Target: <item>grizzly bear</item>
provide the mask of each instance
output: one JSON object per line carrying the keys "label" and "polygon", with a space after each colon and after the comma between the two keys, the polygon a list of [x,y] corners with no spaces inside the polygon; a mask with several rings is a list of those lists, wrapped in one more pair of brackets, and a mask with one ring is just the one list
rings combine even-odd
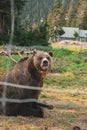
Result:
{"label": "grizzly bear", "polygon": [[[46,53],[48,52],[41,51],[37,50],[39,51],[34,51],[31,55],[31,56],[23,58],[19,61],[18,62],[8,74],[4,75],[0,81],[1,82],[6,82],[19,85],[29,86],[36,87],[41,87],[41,89],[43,85],[43,81],[47,73],[51,70],[51,66],[52,56],[53,56],[52,52]],[[5,107],[5,113],[3,114],[10,116],[10,115],[13,116],[21,115],[25,116],[34,115],[32,116],[43,117],[44,115],[44,113],[42,107],[46,107],[50,109],[54,107],[53,106],[43,102],[39,102],[38,99],[38,98],[40,94],[41,90],[35,90],[23,88],[16,87],[12,87],[8,85],[4,86],[5,85],[0,85],[0,97],[3,97],[4,89],[5,86],[6,92],[6,94],[5,92],[6,98],[15,99],[21,99],[19,100],[26,99],[35,99],[30,102],[23,102],[25,103],[17,102],[6,102]],[[0,103],[0,111],[3,112],[3,103]]]}

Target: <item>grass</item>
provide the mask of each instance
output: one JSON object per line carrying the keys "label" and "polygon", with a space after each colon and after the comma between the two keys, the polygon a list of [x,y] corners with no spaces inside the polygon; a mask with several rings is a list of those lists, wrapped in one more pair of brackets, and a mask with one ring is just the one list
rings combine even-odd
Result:
{"label": "grass", "polygon": [[[69,48],[71,49],[63,47],[65,48],[55,47],[57,48],[53,48],[54,57],[53,58],[53,62],[52,69],[53,67],[53,72],[47,75],[46,79],[44,81],[44,88],[61,89],[71,89],[76,90],[74,89],[81,90],[87,90],[87,62],[85,62],[85,60],[87,57],[87,51],[85,48],[82,53],[83,54],[78,53],[80,50],[73,48],[75,49]],[[72,106],[71,107],[61,104],[59,105],[55,105],[53,110],[48,110],[44,109],[45,113],[45,117],[43,119],[39,118],[29,117],[6,117],[6,121],[5,124],[7,129],[10,130],[14,130],[12,129],[19,130],[64,130],[71,130],[73,126],[77,125],[76,124],[82,127],[82,126],[86,126],[87,129],[87,110],[84,108],[83,108]],[[87,95],[76,93],[60,93],[46,92],[42,92],[40,96],[40,100],[49,101],[53,103],[56,102],[73,102],[85,104],[87,103]],[[8,58],[5,56],[0,56],[0,75],[2,75],[5,73],[8,61]],[[0,127],[1,129],[3,124],[2,120],[2,117],[0,117]],[[14,58],[19,61],[19,57],[17,55],[13,55],[13,59]],[[10,68],[15,65],[13,64],[15,63],[11,62],[10,67]],[[83,116],[83,118],[81,119],[79,118]]]}
{"label": "grass", "polygon": [[58,75],[54,75],[50,74],[52,75],[49,74],[46,79],[45,82],[45,84],[46,86],[51,84],[52,86],[56,86],[57,89],[57,87],[61,88],[65,88],[70,87],[74,88],[75,87],[79,88],[82,87],[86,87],[87,81],[87,74],[86,76],[87,68],[87,64],[84,60],[87,58],[85,50],[82,55],[81,55],[77,53],[72,53],[74,52],[66,49],[55,49],[54,52],[53,68],[53,72],[60,74]]}
{"label": "grass", "polygon": [[[7,65],[10,69],[16,64],[14,63],[12,61],[11,62],[7,56],[0,56],[0,75],[3,75],[6,71]],[[19,56],[17,55],[13,55],[12,57],[16,60],[18,61],[19,60]]]}

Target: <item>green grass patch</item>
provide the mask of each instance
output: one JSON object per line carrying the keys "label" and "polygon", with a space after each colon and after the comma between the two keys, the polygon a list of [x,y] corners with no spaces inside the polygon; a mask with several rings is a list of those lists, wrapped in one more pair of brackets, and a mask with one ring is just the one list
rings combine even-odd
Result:
{"label": "green grass patch", "polygon": [[[82,55],[78,53],[73,53],[73,51],[68,49],[60,48],[58,49],[56,49],[50,50],[54,52],[53,63],[52,69],[53,67],[53,73],[47,75],[46,79],[44,81],[44,86],[45,88],[60,89],[71,89],[84,90],[86,89],[87,91],[87,63],[83,60],[87,58],[86,51],[84,51]],[[37,119],[33,117],[29,118],[22,118],[24,117],[16,118],[12,119],[12,117],[7,119],[10,119],[10,124],[14,126],[17,124],[17,129],[18,127],[18,123],[20,128],[20,124],[28,124],[25,128],[25,130],[31,130],[36,129],[34,130],[40,129],[44,126],[52,126],[52,127],[56,126],[59,128],[63,127],[64,129],[65,130],[68,128],[70,129],[70,124],[72,124],[72,122],[75,122],[77,118],[85,113],[87,113],[85,109],[85,111],[77,108],[71,107],[72,108],[62,105],[58,105],[58,107],[55,106],[53,110],[49,111],[50,110],[46,110],[45,114],[45,118],[41,119],[41,121],[38,117]],[[81,102],[82,104],[87,102],[87,95],[77,93],[73,94],[69,93],[62,93],[64,94],[58,93],[46,92],[42,92],[40,96],[40,99],[46,101],[63,101],[61,102],[67,101],[71,101]],[[9,65],[10,69],[11,68],[16,64],[11,61],[9,63],[8,57],[4,56],[0,56],[0,75],[2,75],[5,73],[8,63]],[[16,60],[18,61],[20,58],[19,56],[15,55],[11,56]],[[86,118],[82,121],[85,123],[87,123],[87,118]],[[32,122],[36,124],[32,125],[31,124]],[[35,126],[41,126],[41,128],[37,127]],[[14,127],[11,129],[15,129]],[[82,111],[83,113],[80,112]]]}
{"label": "green grass patch", "polygon": [[82,121],[86,123],[87,123],[87,118]]}
{"label": "green grass patch", "polygon": [[67,56],[71,55],[73,51],[63,48],[55,48],[54,50],[53,48],[54,57],[60,57]]}
{"label": "green grass patch", "polygon": [[[54,87],[59,88],[65,88],[70,87],[71,89],[72,85],[74,87],[78,87],[79,89],[81,85],[82,86],[85,87],[87,84],[87,73],[86,75],[87,69],[87,63],[83,60],[87,58],[86,51],[83,52],[82,55],[78,53],[76,53],[71,50],[63,48],[58,48],[54,49],[53,47],[53,51],[51,48],[51,52],[52,50],[54,55],[53,60],[53,67],[52,65],[53,72],[61,74],[56,76],[52,75],[48,75],[44,82],[44,86],[48,87],[52,86],[54,89]],[[7,56],[0,56],[0,75],[4,74],[6,70],[8,64],[10,68],[11,68],[16,64],[11,61],[9,63],[9,60]],[[18,61],[21,58],[17,55],[12,55],[13,58]]]}
{"label": "green grass patch", "polygon": [[[6,56],[0,56],[0,75],[2,75],[6,72],[6,68],[8,68],[9,66],[10,69],[16,64]],[[21,58],[17,55],[12,55],[13,58],[17,61]]]}

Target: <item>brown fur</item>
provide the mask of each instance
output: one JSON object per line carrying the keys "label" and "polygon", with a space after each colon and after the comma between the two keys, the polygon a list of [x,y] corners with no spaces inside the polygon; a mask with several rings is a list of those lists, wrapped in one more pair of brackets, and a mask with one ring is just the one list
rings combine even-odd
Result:
{"label": "brown fur", "polygon": [[73,127],[73,130],[81,130],[81,128],[77,126]]}
{"label": "brown fur", "polygon": [[[51,59],[52,53],[48,53],[50,54],[40,51],[36,51],[38,52],[34,52],[30,57],[26,57],[20,60],[7,75],[3,76],[1,80],[2,82],[6,82],[4,81],[11,83],[23,85],[35,87],[42,87],[43,85],[43,80],[48,71],[51,69]],[[29,103],[19,103],[21,104],[15,103],[8,103],[10,102],[6,103],[6,110],[5,114],[8,115],[25,115],[27,116],[32,115],[36,116],[43,117],[43,111],[41,107],[42,106],[44,106],[50,108],[50,106],[37,103],[33,102]],[[25,99],[29,98],[38,99],[40,92],[39,90],[34,90],[18,88],[16,87],[17,88],[7,86],[6,93],[6,97],[10,98],[19,99]],[[43,58],[48,58],[48,63],[49,63],[48,68],[45,72],[41,66]],[[3,91],[4,86],[0,86],[0,97],[2,97]],[[1,110],[2,106],[0,103],[0,108]],[[7,80],[6,78],[7,76]]]}

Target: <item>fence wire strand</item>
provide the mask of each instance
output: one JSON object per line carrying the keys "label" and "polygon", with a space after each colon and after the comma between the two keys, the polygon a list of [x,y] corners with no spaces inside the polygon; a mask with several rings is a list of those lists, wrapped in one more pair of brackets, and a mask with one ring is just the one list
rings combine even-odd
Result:
{"label": "fence wire strand", "polygon": [[75,89],[77,90],[73,89],[75,90],[71,89],[56,89],[48,88],[44,88],[32,86],[28,86],[15,84],[6,82],[0,82],[0,85],[5,85],[9,87],[15,87],[19,88],[26,89],[39,90],[48,92],[61,93],[72,93],[85,94],[86,95],[87,94],[87,90],[81,90]]}
{"label": "fence wire strand", "polygon": [[[15,103],[27,103],[31,102],[42,103],[44,105],[48,104],[47,103],[51,105],[60,105],[72,107],[76,108],[77,107],[83,108],[87,108],[87,104],[85,104],[74,102],[70,102],[72,101],[68,102],[54,101],[46,101],[46,102],[35,99],[29,99],[31,98],[27,99],[14,99],[6,98],[5,96],[4,100],[5,104],[6,102]],[[1,85],[9,87],[14,87],[22,89],[20,88],[24,89],[33,90],[39,90],[47,92],[61,93],[65,93],[63,94],[68,93],[74,94],[75,93],[81,94],[85,94],[86,96],[87,92],[86,90],[73,90],[67,89],[69,90],[63,89],[53,89],[51,88],[47,89],[49,88],[44,88],[32,86],[28,86],[15,84],[4,82],[0,82],[0,86]],[[3,98],[4,97],[0,98],[0,102],[3,102]]]}

